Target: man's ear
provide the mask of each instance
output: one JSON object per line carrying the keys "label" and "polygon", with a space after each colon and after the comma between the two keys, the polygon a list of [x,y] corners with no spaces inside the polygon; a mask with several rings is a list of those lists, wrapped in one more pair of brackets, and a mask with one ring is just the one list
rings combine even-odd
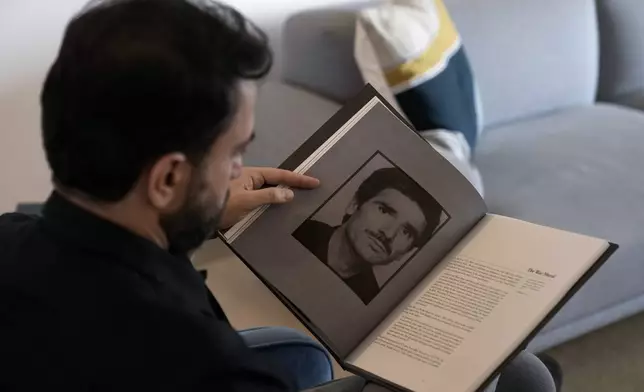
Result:
{"label": "man's ear", "polygon": [[147,184],[147,191],[150,202],[154,207],[160,210],[173,210],[179,207],[182,203],[188,189],[192,172],[192,168],[184,154],[180,153],[172,153],[163,156],[158,160],[154,164],[150,169]]}
{"label": "man's ear", "polygon": [[359,206],[358,202],[355,197],[354,197],[350,203],[347,207],[345,213],[345,215],[349,215],[348,216],[352,215],[358,210]]}

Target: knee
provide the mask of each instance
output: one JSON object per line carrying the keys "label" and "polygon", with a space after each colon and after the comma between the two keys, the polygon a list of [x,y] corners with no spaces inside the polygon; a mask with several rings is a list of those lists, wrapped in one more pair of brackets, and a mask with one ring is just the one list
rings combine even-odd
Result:
{"label": "knee", "polygon": [[496,392],[503,392],[518,391],[527,392],[555,392],[556,388],[554,380],[548,369],[535,355],[526,352],[522,352],[511,362],[503,369],[499,378]]}
{"label": "knee", "polygon": [[239,332],[249,347],[265,360],[287,371],[295,379],[299,389],[305,389],[333,380],[333,370],[332,361],[329,355],[322,345],[314,339],[302,332],[292,329],[280,327],[264,327]]}

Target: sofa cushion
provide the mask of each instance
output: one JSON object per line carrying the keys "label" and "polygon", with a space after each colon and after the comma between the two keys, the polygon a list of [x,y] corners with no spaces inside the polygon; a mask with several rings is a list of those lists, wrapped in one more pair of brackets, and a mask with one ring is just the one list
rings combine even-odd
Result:
{"label": "sofa cushion", "polygon": [[[485,0],[444,0],[462,36],[480,88],[486,125],[498,124],[568,106],[593,103],[595,97],[598,75],[598,49],[597,26],[594,0]],[[359,92],[363,84],[352,56],[355,33],[355,10],[364,7],[365,2],[347,0],[348,5],[331,9],[311,10],[292,16],[284,26],[284,77],[288,82],[304,86],[321,94],[340,101],[347,99]]]}
{"label": "sofa cushion", "polygon": [[361,2],[340,8],[308,10],[294,15],[286,21],[283,31],[283,79],[288,83],[304,87],[321,95],[339,102],[344,102],[357,94],[365,86],[353,57],[354,50],[353,46],[355,34],[356,11],[365,5]]}
{"label": "sofa cushion", "polygon": [[644,113],[611,105],[599,105],[573,109],[544,117],[491,130],[482,138],[478,149],[477,160],[484,179],[487,203],[491,212],[514,217],[546,225],[605,238],[618,243],[621,247],[609,261],[579,292],[548,326],[546,330],[577,320],[644,293],[643,281],[632,277],[644,277],[644,207],[644,183],[642,176],[644,157],[641,152],[644,141]]}
{"label": "sofa cushion", "polygon": [[336,103],[332,102],[299,88],[289,86],[278,82],[268,81],[260,87],[256,108],[255,130],[257,139],[251,144],[245,157],[245,164],[252,166],[278,166],[298,147],[331,117],[341,107]]}

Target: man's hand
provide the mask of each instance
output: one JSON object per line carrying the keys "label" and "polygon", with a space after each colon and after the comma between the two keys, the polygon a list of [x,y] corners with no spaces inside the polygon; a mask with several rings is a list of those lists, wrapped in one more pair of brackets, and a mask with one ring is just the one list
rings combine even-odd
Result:
{"label": "man's hand", "polygon": [[272,168],[265,168],[249,167],[243,169],[242,175],[237,179],[232,181],[230,188],[230,197],[222,219],[222,227],[227,228],[235,224],[256,208],[266,204],[283,204],[291,201],[294,196],[293,191],[285,188],[271,187],[260,189],[265,185],[280,185],[303,189],[312,189],[319,186],[319,180],[311,177],[284,170]]}

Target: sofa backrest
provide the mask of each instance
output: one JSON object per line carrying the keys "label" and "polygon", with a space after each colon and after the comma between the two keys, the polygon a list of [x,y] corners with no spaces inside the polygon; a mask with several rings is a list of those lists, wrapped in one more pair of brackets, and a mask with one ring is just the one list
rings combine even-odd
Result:
{"label": "sofa backrest", "polygon": [[355,34],[356,10],[365,6],[365,3],[350,4],[341,8],[308,10],[294,15],[286,20],[282,38],[283,66],[283,79],[291,84],[299,85],[331,99],[342,102],[357,94],[364,85],[353,55],[353,45]]}
{"label": "sofa backrest", "polygon": [[639,108],[644,109],[644,5],[644,0],[598,0],[598,14],[599,20],[601,56],[600,67],[599,99],[605,101],[616,102]]}
{"label": "sofa backrest", "polygon": [[[460,31],[480,89],[486,127],[566,107],[593,103],[596,94],[598,74],[598,36],[594,0],[444,0]],[[313,10],[294,15],[287,21],[284,31],[284,80],[305,87],[341,102],[358,92],[363,84],[353,58],[353,42],[355,26],[355,11],[365,3],[339,9]]]}

